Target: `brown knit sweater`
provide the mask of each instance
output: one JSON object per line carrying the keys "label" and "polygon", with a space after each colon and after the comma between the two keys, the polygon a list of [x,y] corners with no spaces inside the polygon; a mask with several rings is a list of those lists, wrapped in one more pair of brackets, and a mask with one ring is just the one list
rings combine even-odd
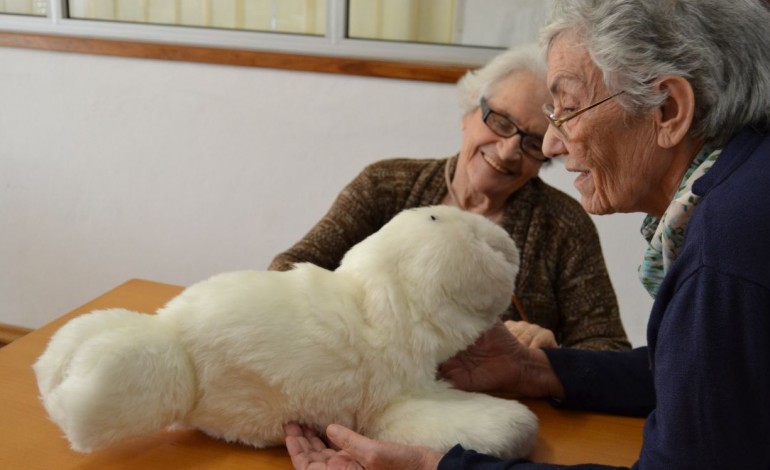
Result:
{"label": "brown knit sweater", "polygon": [[[576,200],[535,177],[510,197],[500,225],[513,236],[521,255],[520,271],[515,289],[529,320],[553,331],[559,344],[565,347],[601,350],[620,350],[631,348],[619,317],[617,302],[605,265],[597,232],[590,218]],[[295,245],[275,258],[269,268],[275,270],[288,270],[297,262],[309,262],[331,270],[336,269],[345,253],[353,246],[380,228],[400,211],[410,208],[440,204],[446,193],[445,166],[450,164],[450,174],[454,173],[457,157],[447,159],[395,159],[382,161],[369,165],[341,192],[327,214]],[[504,318],[519,319],[512,307]]]}

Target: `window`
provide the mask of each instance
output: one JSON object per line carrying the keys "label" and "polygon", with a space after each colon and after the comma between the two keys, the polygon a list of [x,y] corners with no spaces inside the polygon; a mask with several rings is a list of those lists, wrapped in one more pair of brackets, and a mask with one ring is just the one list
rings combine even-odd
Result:
{"label": "window", "polygon": [[[552,0],[0,0],[0,46],[34,47],[82,52],[111,53],[128,56],[141,46],[147,50],[134,56],[193,60],[204,55],[217,63],[233,63],[214,57],[218,51],[229,54],[229,60],[258,66],[265,57],[275,64],[287,63],[268,54],[293,55],[297,65],[288,68],[309,70],[453,82],[466,69],[482,64],[508,46],[536,40],[538,29]],[[323,70],[322,58],[339,61],[329,70]],[[77,38],[66,42],[65,37]]]}
{"label": "window", "polygon": [[77,19],[105,20],[125,22],[220,28],[253,31],[291,33],[324,36],[326,21],[326,0],[151,0],[119,0],[115,1],[91,0],[68,0],[69,17]]}
{"label": "window", "polygon": [[513,44],[536,40],[537,26],[545,21],[545,12],[550,0],[349,0],[348,25],[348,38],[375,39],[408,42],[460,45],[493,48],[503,48]]}
{"label": "window", "polygon": [[0,0],[0,13],[15,14],[21,15],[44,16],[47,14],[47,0]]}
{"label": "window", "polygon": [[350,0],[348,15],[348,37],[355,38],[389,40],[407,42],[447,44],[452,44],[455,17],[455,0],[434,0],[430,2],[418,1]]}

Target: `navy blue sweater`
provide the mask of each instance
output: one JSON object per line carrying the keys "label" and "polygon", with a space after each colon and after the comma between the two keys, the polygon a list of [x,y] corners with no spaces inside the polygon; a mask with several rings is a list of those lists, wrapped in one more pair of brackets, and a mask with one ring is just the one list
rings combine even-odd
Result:
{"label": "navy blue sweater", "polygon": [[[731,139],[710,171],[696,182],[692,190],[702,197],[690,221],[682,250],[660,287],[648,322],[648,347],[626,352],[598,352],[563,349],[545,351],[566,391],[564,406],[623,414],[646,415],[643,445],[635,469],[770,469],[770,289],[770,137],[747,128]],[[502,461],[455,446],[440,462],[439,470],[462,469],[489,470],[510,469],[523,470],[567,468],[599,470],[613,468],[596,463],[569,467],[531,462],[524,460]]]}

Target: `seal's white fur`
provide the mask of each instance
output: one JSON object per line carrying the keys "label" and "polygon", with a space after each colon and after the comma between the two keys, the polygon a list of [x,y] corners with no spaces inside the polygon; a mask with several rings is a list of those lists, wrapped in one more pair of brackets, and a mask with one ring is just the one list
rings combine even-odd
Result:
{"label": "seal's white fur", "polygon": [[221,274],[187,288],[153,316],[120,309],[97,311],[79,317],[62,326],[34,366],[44,406],[77,451],[88,452],[120,440],[175,425],[197,428],[212,436],[260,447],[283,444],[283,423],[297,421],[323,427],[336,421],[374,438],[428,446],[444,452],[456,443],[503,457],[525,456],[535,443],[537,418],[519,402],[455,390],[436,378],[436,366],[473,342],[507,308],[518,267],[518,251],[507,233],[483,217],[444,206],[406,210],[347,253],[338,269],[332,272],[304,262],[288,272],[246,271]]}

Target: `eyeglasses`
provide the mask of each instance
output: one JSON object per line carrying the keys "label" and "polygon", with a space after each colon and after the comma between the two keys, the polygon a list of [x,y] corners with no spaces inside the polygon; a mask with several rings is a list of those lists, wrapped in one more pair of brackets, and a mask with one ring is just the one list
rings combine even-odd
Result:
{"label": "eyeglasses", "polygon": [[549,104],[544,104],[542,109],[550,123],[562,136],[565,140],[569,140],[569,136],[564,126],[565,123],[591,109],[598,106],[625,92],[621,91],[616,93],[577,111],[567,113],[566,115],[560,117],[556,115],[553,105]]}
{"label": "eyeglasses", "polygon": [[491,131],[497,135],[504,138],[509,138],[519,134],[520,138],[519,146],[524,154],[540,162],[549,160],[544,155],[542,151],[542,137],[535,135],[523,132],[507,117],[489,108],[486,98],[482,97],[480,101],[480,105],[482,112],[482,120]]}

